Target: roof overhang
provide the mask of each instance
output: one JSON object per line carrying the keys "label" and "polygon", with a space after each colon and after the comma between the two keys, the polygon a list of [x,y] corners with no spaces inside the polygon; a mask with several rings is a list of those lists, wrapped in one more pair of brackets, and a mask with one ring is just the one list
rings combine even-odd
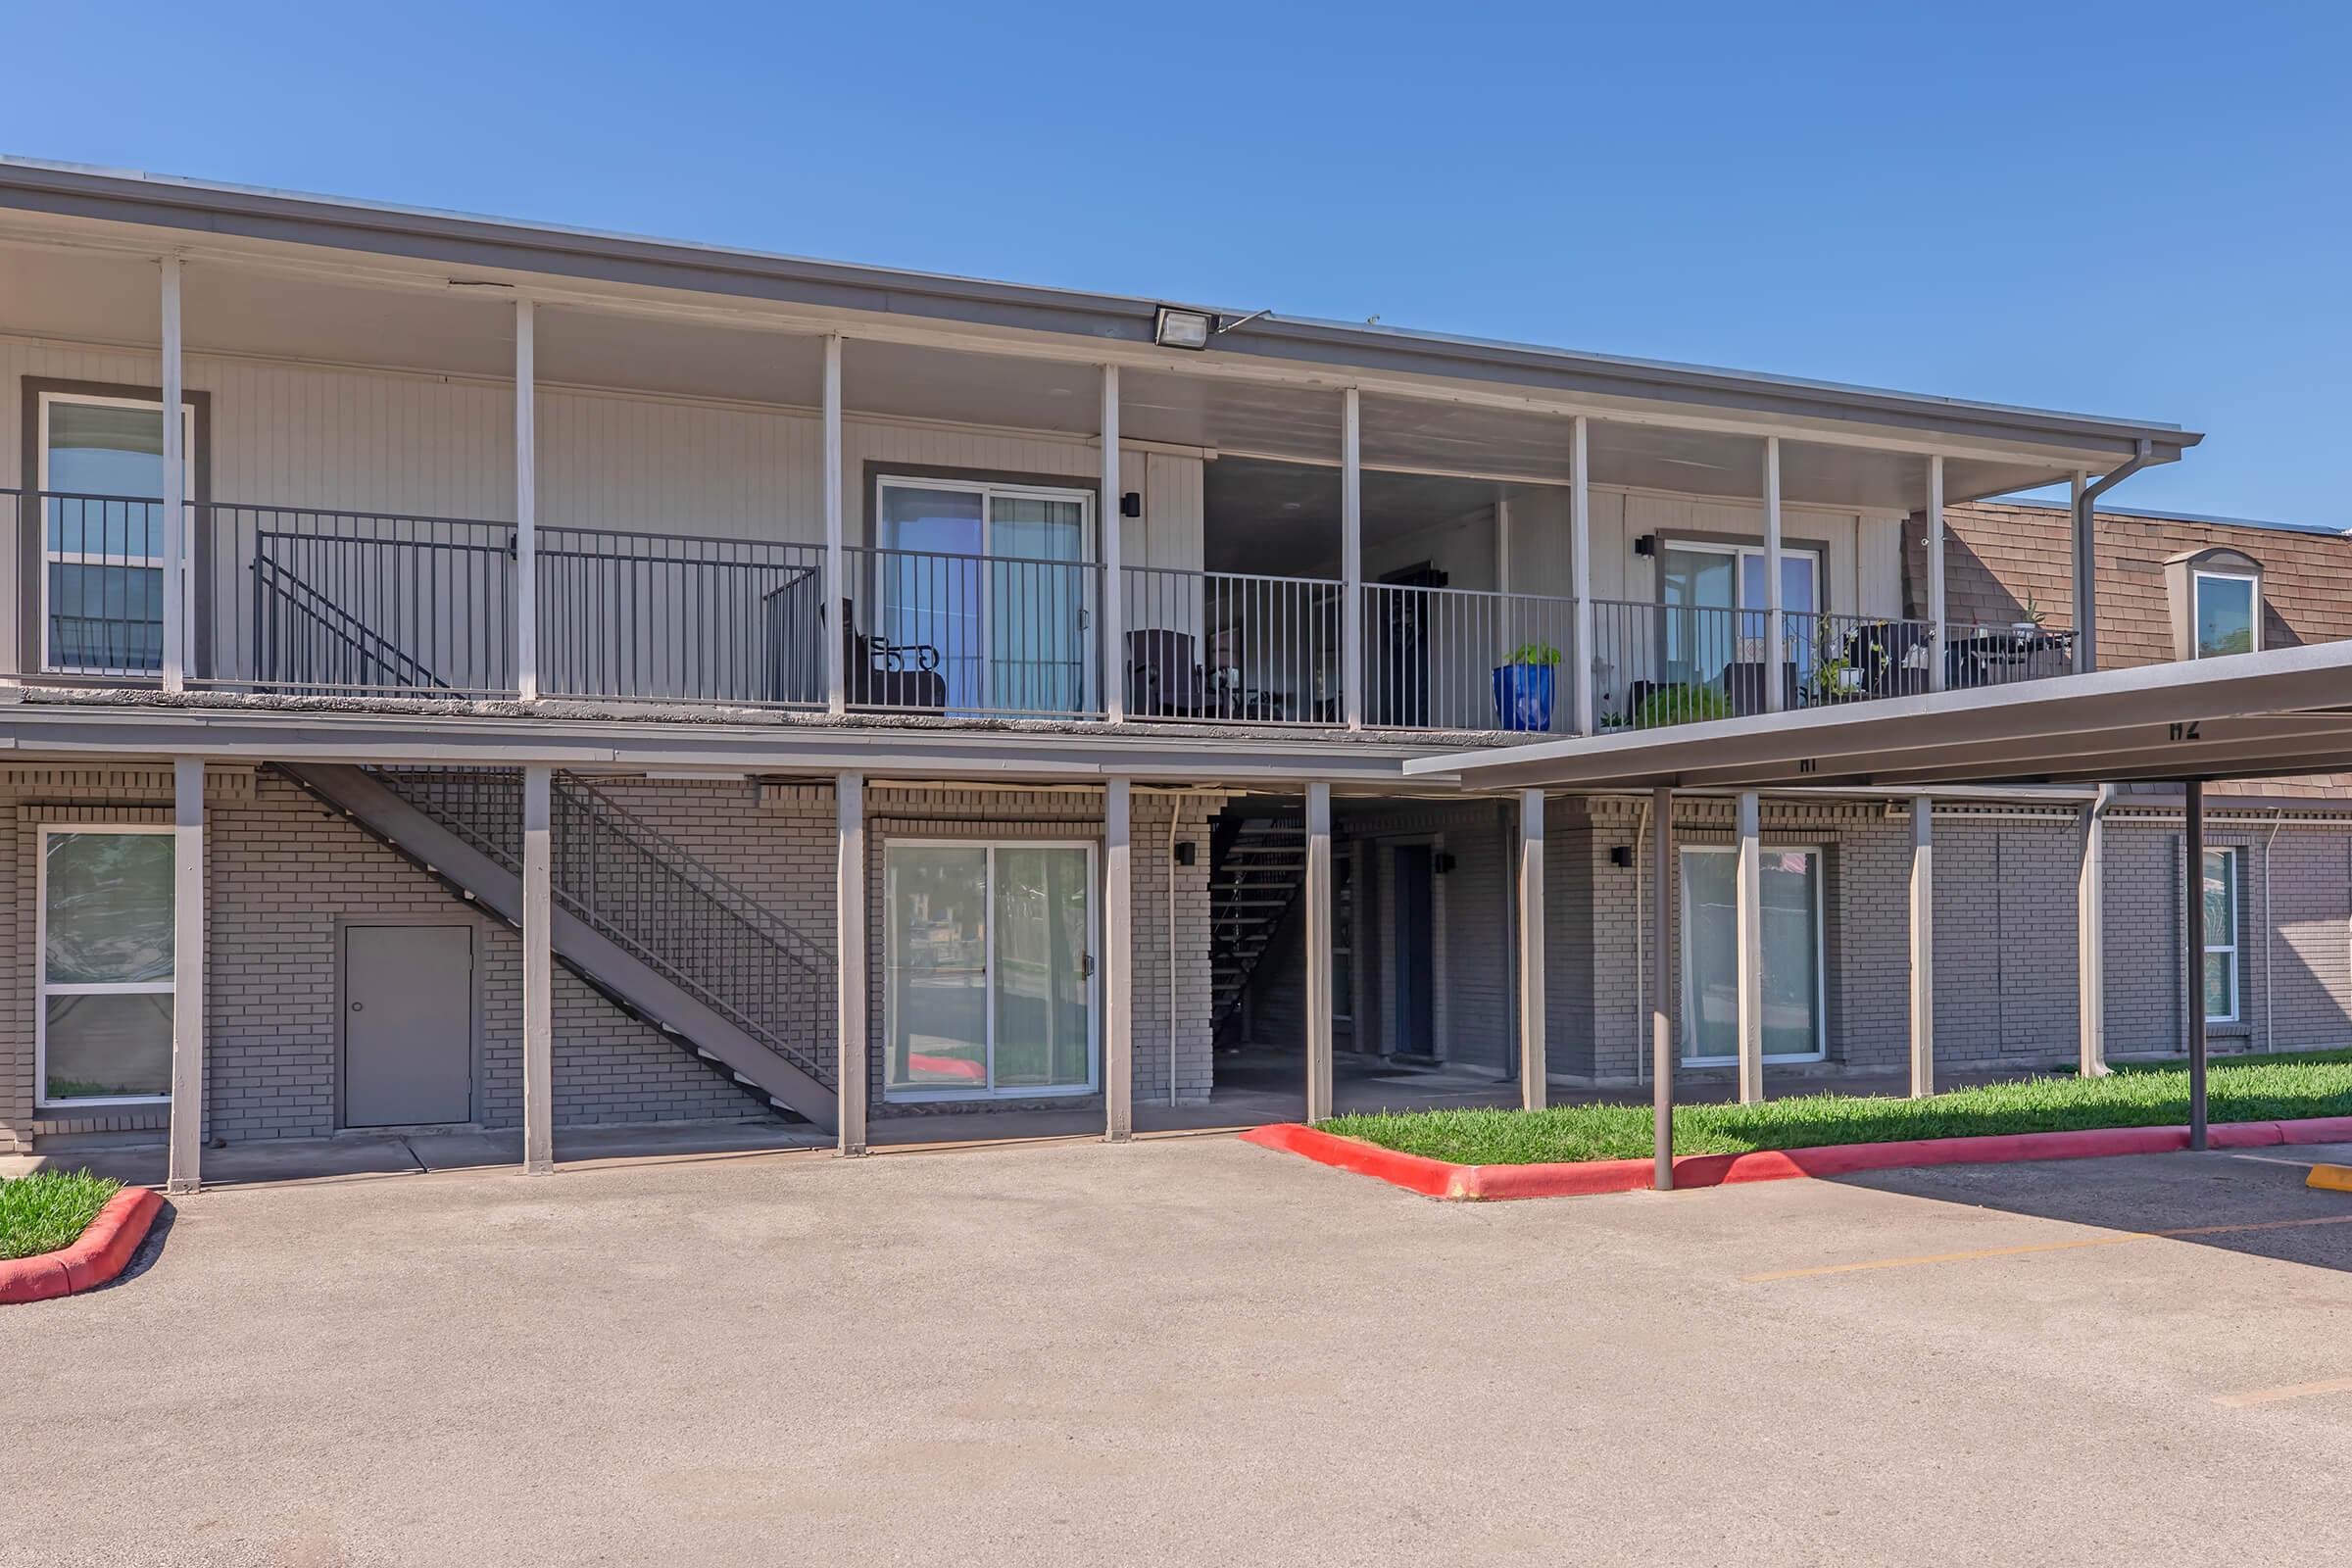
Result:
{"label": "roof overhang", "polygon": [[1942,693],[1418,759],[1404,763],[1406,775],[1450,774],[1465,788],[1690,789],[1744,790],[1863,786],[1932,792],[1936,786],[2052,784],[2269,777],[2352,769],[2352,641],[2042,680],[1987,690]]}
{"label": "roof overhang", "polygon": [[560,280],[605,300],[632,294],[722,300],[812,319],[920,322],[1006,341],[1051,339],[1092,357],[1156,366],[1177,373],[1224,368],[1470,399],[1515,399],[1610,417],[1770,429],[1836,442],[1882,441],[1912,450],[1976,450],[2012,459],[1950,490],[1953,499],[2034,483],[2075,470],[2105,471],[2148,445],[2153,462],[2172,462],[2202,437],[2179,426],[1379,326],[1266,315],[1215,339],[1208,353],[1155,348],[1152,333],[1160,301],[790,257],[769,253],[0,157],[0,209],[36,223],[108,231],[137,244],[162,230],[172,244],[247,256],[305,251],[367,259],[386,275],[412,270],[443,288],[452,274],[502,276],[512,285]]}

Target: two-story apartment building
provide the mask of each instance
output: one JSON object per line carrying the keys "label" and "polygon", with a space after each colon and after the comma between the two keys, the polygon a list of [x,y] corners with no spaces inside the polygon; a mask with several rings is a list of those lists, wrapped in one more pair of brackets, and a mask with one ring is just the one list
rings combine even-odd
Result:
{"label": "two-story apartment building", "polygon": [[[1661,912],[1677,952],[1684,1062],[1866,1067],[1903,1060],[1913,788],[1685,793],[1674,806],[1675,873],[1658,886],[1648,794],[1481,787],[1429,759],[1984,691],[2069,676],[2156,612],[2116,596],[2083,637],[2070,607],[2102,583],[2041,578],[2092,514],[1984,500],[2070,479],[2086,493],[2195,445],[2179,427],[861,267],[22,162],[0,164],[0,394],[17,412],[0,466],[18,544],[0,563],[0,832],[18,882],[0,995],[0,1147],[170,1135],[175,1180],[194,1181],[203,1144],[425,1125],[519,1126],[535,1168],[562,1125],[789,1113],[861,1148],[879,1118],[1091,1107],[1111,1136],[1214,1102],[1223,1069],[1286,1059],[1308,1113],[1327,1111],[1348,1059],[1429,1063],[1582,1084],[1640,1078]],[[2133,967],[2166,932],[2164,800],[1974,784],[1949,791],[1934,956],[1943,1062],[1992,1066],[2171,1045],[2177,1020]],[[2278,1045],[2342,1042],[2346,845],[2325,800],[2265,801],[2223,826],[2228,1016]],[[2178,654],[2335,636],[2306,576],[2336,540],[2159,562]],[[2083,1044],[2077,955],[2100,949],[2115,999]]]}

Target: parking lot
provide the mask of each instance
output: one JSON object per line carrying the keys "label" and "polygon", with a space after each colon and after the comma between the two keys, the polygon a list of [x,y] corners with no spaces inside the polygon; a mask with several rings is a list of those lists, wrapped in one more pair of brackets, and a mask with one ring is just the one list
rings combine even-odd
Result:
{"label": "parking lot", "polygon": [[1,1314],[14,1438],[0,1454],[9,1563],[1068,1562],[2106,1563],[2216,1554],[2275,1564],[2339,1562],[2352,1449],[2352,1197],[2305,1190],[2296,1150],[1960,1168],[1686,1193],[1451,1207],[1223,1137],[831,1157],[818,1152],[604,1163],[536,1180],[486,1168],[216,1189],[184,1202],[148,1262],[109,1290]]}

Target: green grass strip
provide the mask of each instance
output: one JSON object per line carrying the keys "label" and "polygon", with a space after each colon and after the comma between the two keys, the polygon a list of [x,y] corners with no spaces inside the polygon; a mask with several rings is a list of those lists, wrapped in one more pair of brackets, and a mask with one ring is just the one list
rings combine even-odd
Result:
{"label": "green grass strip", "polygon": [[122,1186],[119,1181],[97,1177],[86,1170],[71,1173],[45,1169],[25,1177],[0,1181],[0,1260],[20,1258],[56,1250],[72,1245]]}
{"label": "green grass strip", "polygon": [[[1749,1104],[1690,1104],[1675,1110],[1674,1150],[1677,1154],[1721,1153],[1923,1139],[2182,1124],[2187,1118],[2188,1076],[2184,1066],[2124,1066],[2105,1078],[2049,1076],[1965,1089],[1919,1100],[1820,1093]],[[1648,1157],[1651,1153],[1651,1108],[1646,1102],[1550,1107],[1544,1110],[1459,1109],[1343,1115],[1319,1124],[1323,1129],[1397,1151],[1466,1164],[1518,1164]],[[2209,1114],[2216,1123],[2352,1115],[2352,1051],[2232,1059],[2211,1065]]]}

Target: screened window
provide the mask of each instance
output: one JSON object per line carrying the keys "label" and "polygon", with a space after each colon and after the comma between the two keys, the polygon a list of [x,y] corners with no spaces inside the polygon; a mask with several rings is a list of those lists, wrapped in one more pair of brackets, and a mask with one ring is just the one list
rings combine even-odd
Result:
{"label": "screened window", "polygon": [[2239,962],[2238,942],[2239,856],[2235,850],[2206,850],[2203,862],[2202,893],[2204,904],[2204,1004],[2207,1022],[2236,1022],[2239,1014]]}
{"label": "screened window", "polygon": [[164,1099],[170,1092],[174,967],[173,839],[169,829],[44,829],[41,847],[38,1038],[42,1103]]}
{"label": "screened window", "polygon": [[2259,588],[2256,578],[2242,574],[2199,571],[2194,575],[2194,652],[2198,659],[2259,651]]}

